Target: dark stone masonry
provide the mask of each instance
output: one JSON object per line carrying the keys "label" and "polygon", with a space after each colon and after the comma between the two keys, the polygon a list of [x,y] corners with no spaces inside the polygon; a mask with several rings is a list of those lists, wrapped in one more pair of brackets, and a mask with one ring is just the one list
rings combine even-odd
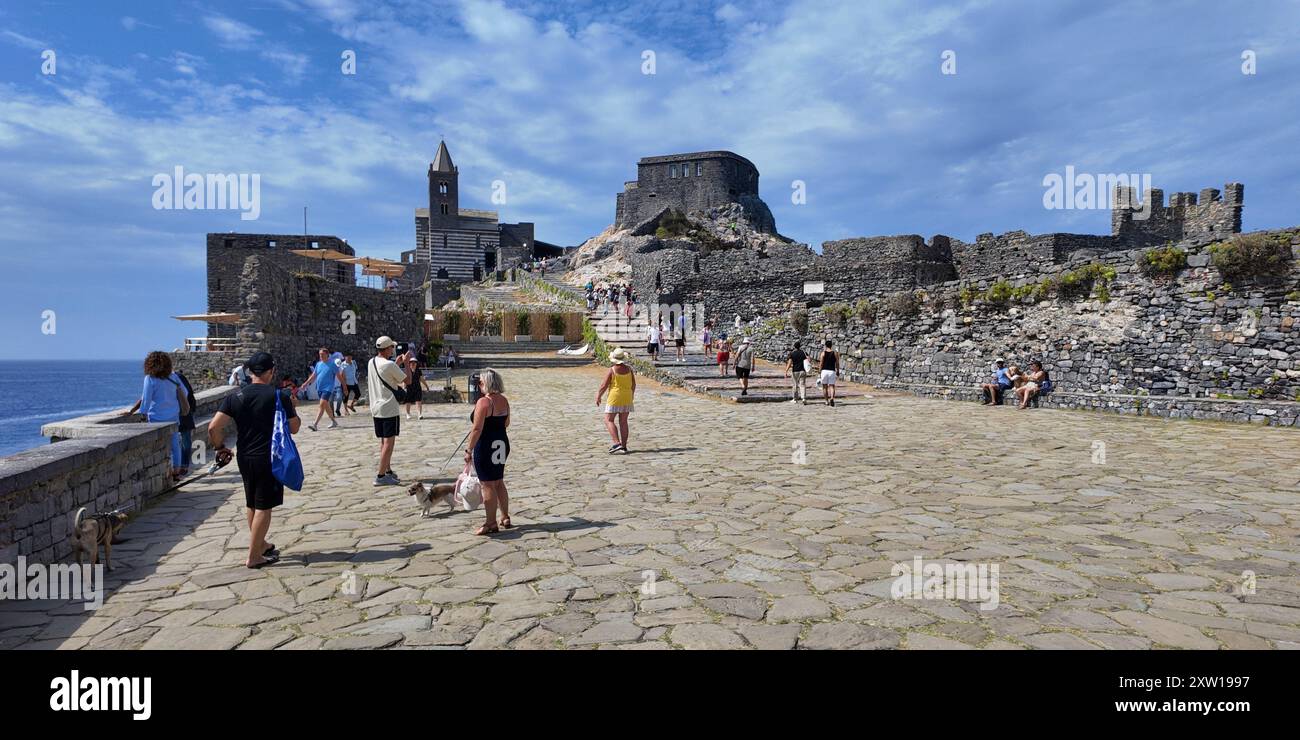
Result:
{"label": "dark stone masonry", "polygon": [[[1241,235],[1244,188],[1238,183],[1165,197],[1161,190],[1148,190],[1139,204],[1131,188],[1116,187],[1111,234],[1029,233],[980,234],[972,244],[943,234],[866,237],[825,242],[820,253],[778,235],[766,206],[755,208],[756,191],[736,190],[723,178],[692,187],[666,168],[704,157],[698,154],[641,159],[638,181],[618,197],[616,227],[629,229],[617,238],[639,293],[659,306],[699,306],[721,331],[731,331],[737,315],[766,358],[780,362],[796,338],[808,349],[830,338],[844,354],[852,377],[883,387],[904,389],[921,395],[974,399],[996,356],[1023,365],[1040,358],[1058,388],[1041,402],[1045,405],[1292,426],[1300,422],[1300,301],[1294,260],[1276,274],[1254,278],[1229,277],[1213,265],[1212,246]],[[1170,246],[1186,255],[1186,267],[1151,275],[1138,266],[1151,248]],[[654,228],[666,207],[681,208],[691,221],[689,235],[659,238]],[[1300,230],[1277,230],[1255,235],[1289,247],[1292,257],[1300,256]]]}

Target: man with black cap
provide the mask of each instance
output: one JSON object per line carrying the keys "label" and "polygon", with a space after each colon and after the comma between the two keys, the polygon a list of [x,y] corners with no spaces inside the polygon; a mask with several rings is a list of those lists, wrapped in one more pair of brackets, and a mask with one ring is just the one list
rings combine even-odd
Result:
{"label": "man with black cap", "polygon": [[269,353],[257,352],[246,365],[252,380],[251,384],[226,397],[209,424],[208,435],[209,443],[223,463],[229,460],[232,452],[224,446],[224,427],[233,419],[237,427],[237,446],[234,453],[243,482],[246,498],[247,519],[250,529],[250,542],[246,567],[259,568],[280,560],[276,546],[266,542],[273,508],[283,503],[284,486],[272,473],[271,451],[277,392],[288,420],[290,434],[298,432],[301,423],[290,397],[273,386],[275,362]]}

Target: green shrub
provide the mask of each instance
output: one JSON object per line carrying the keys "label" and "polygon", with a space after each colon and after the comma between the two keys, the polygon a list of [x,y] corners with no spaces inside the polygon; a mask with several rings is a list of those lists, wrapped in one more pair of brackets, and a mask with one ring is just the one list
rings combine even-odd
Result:
{"label": "green shrub", "polygon": [[[1085,298],[1091,294],[1095,286],[1106,288],[1115,278],[1117,273],[1113,267],[1097,263],[1093,263],[1061,275],[1057,285],[1058,292],[1062,297],[1077,299]],[[1109,293],[1108,288],[1105,292],[1105,300],[1109,301]]]}
{"label": "green shrub", "polygon": [[882,300],[881,306],[884,311],[899,317],[911,317],[919,313],[921,301],[918,295],[912,291],[902,291],[891,295]]}
{"label": "green shrub", "polygon": [[1287,275],[1291,269],[1293,261],[1289,239],[1284,235],[1280,237],[1261,234],[1251,234],[1236,237],[1228,241],[1216,243],[1210,246],[1211,262],[1228,280],[1277,278]]}
{"label": "green shrub", "polygon": [[461,316],[459,312],[452,311],[444,313],[444,333],[449,334],[460,334],[460,322]]}
{"label": "green shrub", "polygon": [[1288,292],[1285,297],[1289,301],[1300,301],[1300,290]]}
{"label": "green shrub", "polygon": [[551,313],[549,316],[549,334],[554,335],[563,335],[565,332],[565,318],[563,314],[559,313]]}
{"label": "green shrub", "polygon": [[792,312],[790,315],[790,323],[798,335],[802,336],[808,334],[809,322],[808,311],[800,309]]}
{"label": "green shrub", "polygon": [[875,319],[877,308],[871,301],[865,298],[861,298],[856,301],[852,310],[862,322],[867,325],[871,324]]}
{"label": "green shrub", "polygon": [[516,334],[521,335],[529,334],[531,330],[530,325],[531,324],[530,315],[526,312],[518,312],[516,315]]}
{"label": "green shrub", "polygon": [[1172,276],[1187,266],[1187,255],[1185,251],[1169,243],[1164,247],[1151,249],[1146,251],[1139,260],[1138,266],[1143,273],[1149,277],[1155,278]]}
{"label": "green shrub", "polygon": [[958,297],[963,307],[968,307],[974,303],[982,297],[981,292],[977,290],[972,286],[967,285],[958,292]]}
{"label": "green shrub", "polygon": [[1013,293],[1013,288],[1010,282],[1003,280],[999,280],[990,286],[985,296],[989,302],[998,305],[1005,305],[1011,300]]}
{"label": "green shrub", "polygon": [[828,305],[822,309],[824,315],[830,323],[838,327],[844,327],[853,313],[851,306],[846,303],[840,302]]}

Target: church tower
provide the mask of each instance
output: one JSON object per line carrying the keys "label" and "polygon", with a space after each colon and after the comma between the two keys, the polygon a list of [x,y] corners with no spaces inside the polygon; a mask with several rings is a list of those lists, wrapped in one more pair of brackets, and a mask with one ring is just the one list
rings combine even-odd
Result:
{"label": "church tower", "polygon": [[458,169],[454,164],[444,141],[441,141],[434,159],[428,170],[429,190],[429,222],[431,228],[455,228],[458,218]]}

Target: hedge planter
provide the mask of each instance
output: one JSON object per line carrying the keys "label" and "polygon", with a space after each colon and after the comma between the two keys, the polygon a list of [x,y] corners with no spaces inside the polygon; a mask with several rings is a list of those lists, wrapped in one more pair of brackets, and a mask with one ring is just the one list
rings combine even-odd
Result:
{"label": "hedge planter", "polygon": [[442,337],[444,342],[457,342],[461,341],[461,336],[458,334],[443,334]]}
{"label": "hedge planter", "polygon": [[515,335],[514,341],[519,342],[527,342],[531,341],[531,336],[527,334],[520,335]]}
{"label": "hedge planter", "polygon": [[490,336],[481,335],[471,336],[470,339],[471,342],[483,342],[492,341],[497,338]]}
{"label": "hedge planter", "polygon": [[564,335],[547,335],[547,341],[554,343],[558,343],[566,341]]}

